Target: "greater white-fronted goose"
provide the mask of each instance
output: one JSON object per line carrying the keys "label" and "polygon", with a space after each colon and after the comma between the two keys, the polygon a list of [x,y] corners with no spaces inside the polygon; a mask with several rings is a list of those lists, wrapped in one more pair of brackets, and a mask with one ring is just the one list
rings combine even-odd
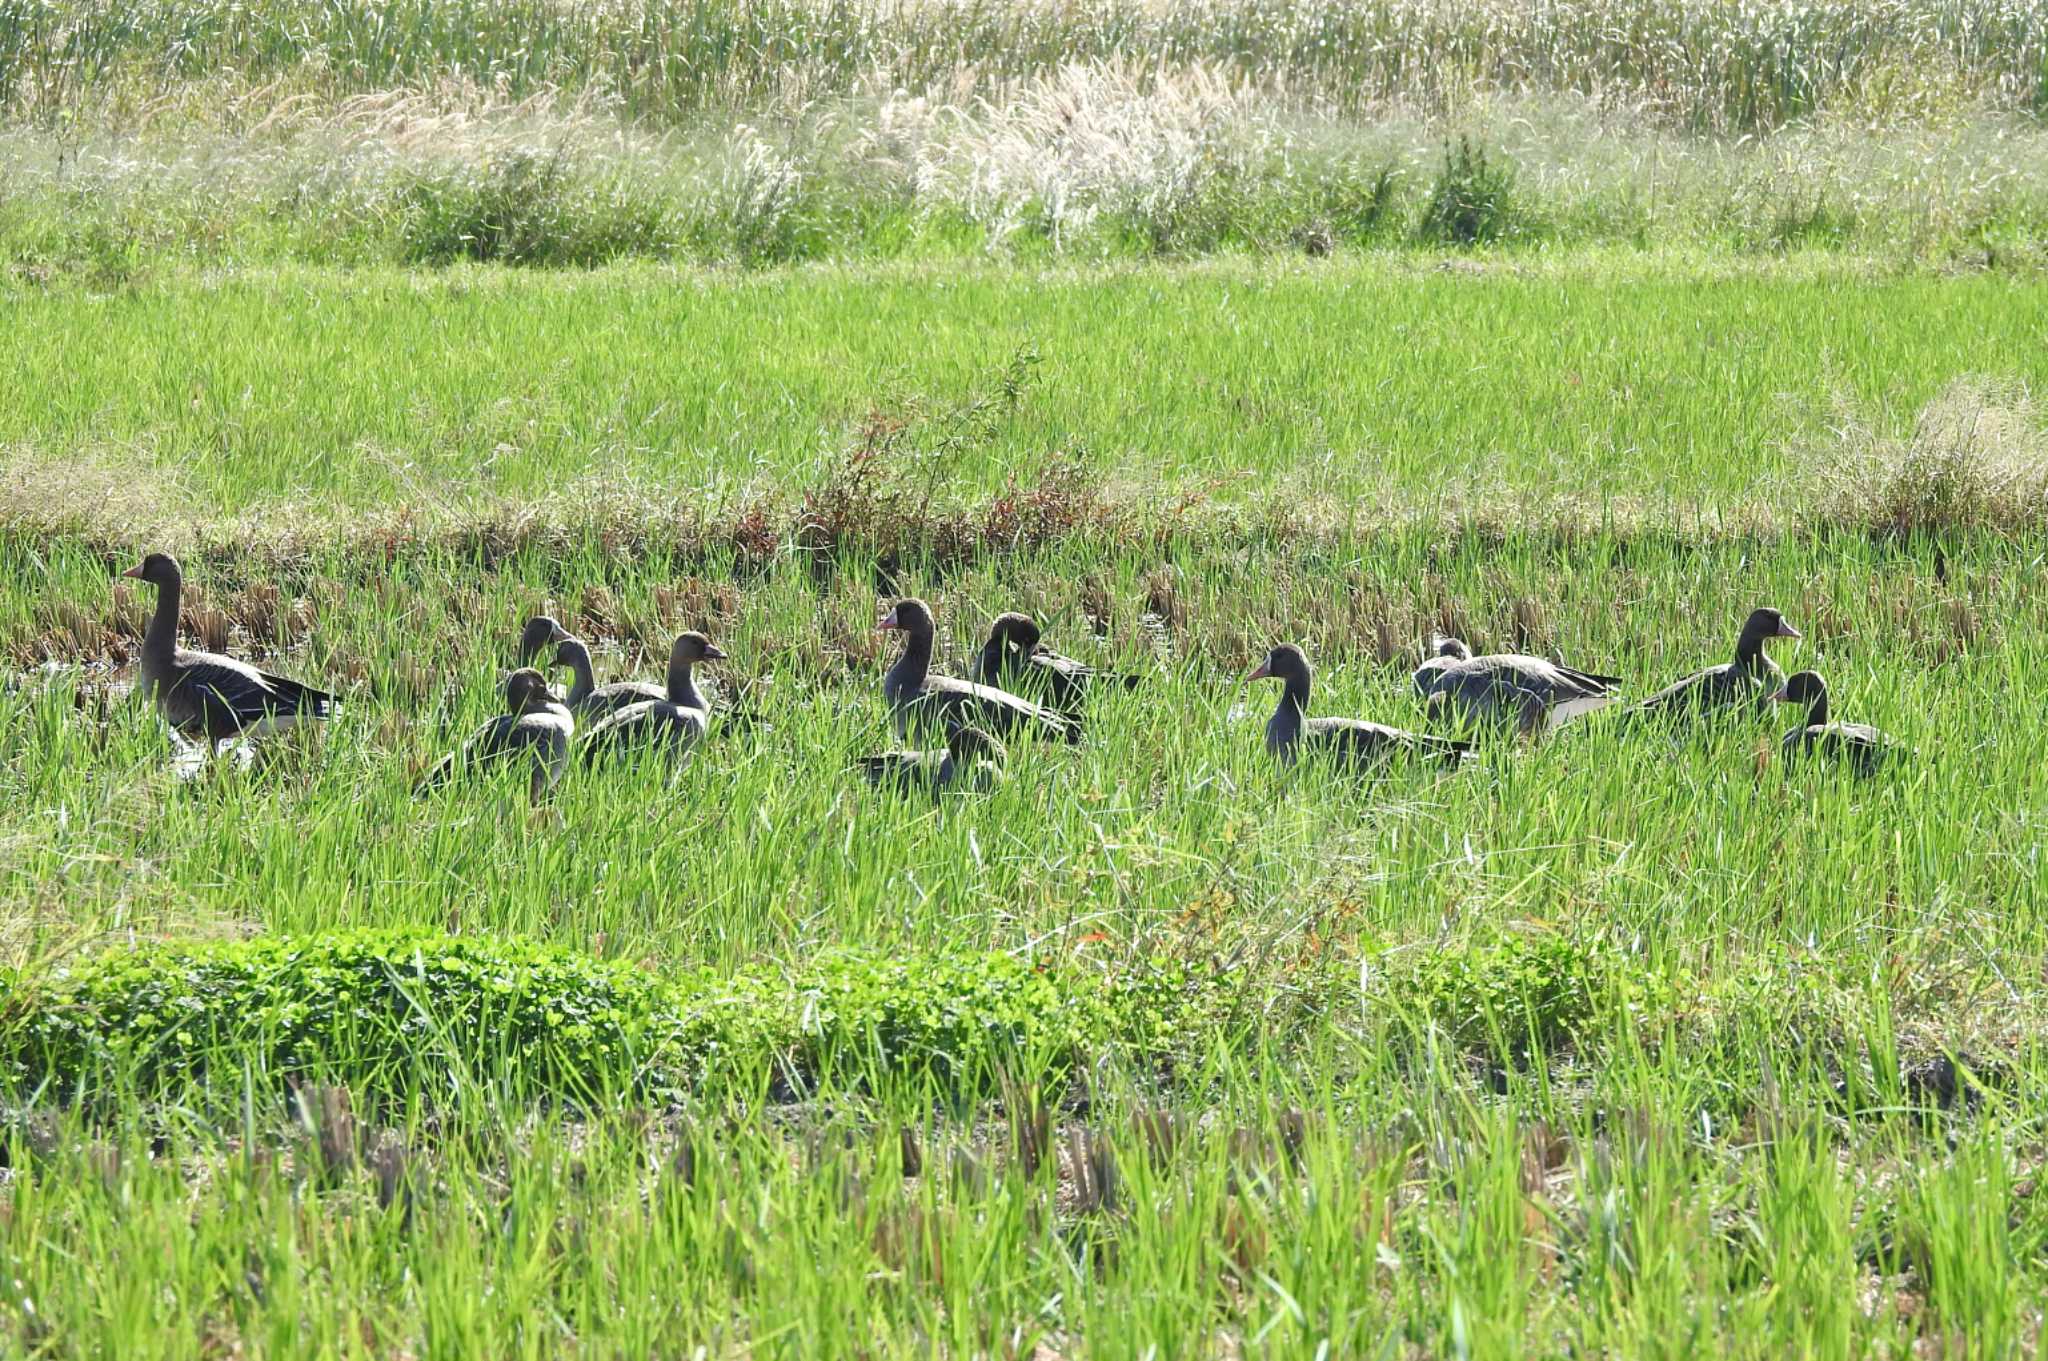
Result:
{"label": "greater white-fronted goose", "polygon": [[148,583],[157,589],[157,605],[143,636],[139,669],[142,686],[174,731],[188,738],[204,736],[213,748],[243,733],[252,736],[288,729],[300,722],[329,719],[340,707],[337,697],[224,655],[180,648],[177,643],[183,573],[176,559],[166,553],[153,553],[121,575]]}
{"label": "greater white-fronted goose", "polygon": [[1329,753],[1342,763],[1358,768],[1375,765],[1397,757],[1422,757],[1456,765],[1470,749],[1470,742],[1422,734],[1359,719],[1305,717],[1313,677],[1304,650],[1291,643],[1274,647],[1246,681],[1274,678],[1283,682],[1280,700],[1264,731],[1267,749],[1284,764],[1292,765],[1302,754]]}
{"label": "greater white-fronted goose", "polygon": [[860,757],[859,766],[870,785],[927,791],[936,796],[950,791],[985,792],[1005,779],[1001,763],[1007,758],[1003,744],[980,728],[965,725],[948,733],[946,747],[934,750],[901,750]]}
{"label": "greater white-fronted goose", "polygon": [[[761,725],[757,710],[748,703],[749,687],[742,686],[735,694],[725,695],[714,693],[703,695],[705,710],[711,722],[740,731]],[[573,636],[552,616],[540,615],[529,619],[522,629],[517,665],[535,665],[548,647],[556,647]],[[638,697],[609,703],[610,709],[646,702],[657,702],[666,697],[664,689],[647,682],[627,681],[604,687],[592,685],[590,694],[602,697],[616,690]],[[556,665],[571,665],[572,661],[557,657]],[[585,713],[586,717],[598,716],[599,710],[594,708]],[[767,683],[757,680],[756,686]]]}
{"label": "greater white-fronted goose", "polygon": [[572,635],[552,616],[543,614],[529,618],[522,627],[515,665],[519,667],[538,666],[544,653]]}
{"label": "greater white-fronted goose", "polygon": [[987,641],[970,664],[968,678],[974,682],[1038,696],[1070,722],[1077,721],[1086,695],[1094,688],[1104,686],[1135,687],[1139,679],[1137,675],[1099,671],[1080,661],[1054,652],[1042,643],[1040,627],[1027,615],[1009,611],[994,619]]}
{"label": "greater white-fronted goose", "polygon": [[1569,718],[1617,703],[1621,678],[1584,672],[1543,658],[1521,654],[1488,654],[1455,661],[1437,671],[1431,682],[1427,700],[1432,712],[1446,712],[1456,720],[1513,721],[1525,737],[1550,730]]}
{"label": "greater white-fronted goose", "polygon": [[1435,680],[1441,672],[1457,662],[1471,659],[1472,654],[1465,643],[1455,638],[1438,635],[1432,641],[1433,652],[1413,673],[1414,684],[1419,697],[1426,700],[1432,691]]}
{"label": "greater white-fronted goose", "polygon": [[1777,702],[1807,705],[1806,723],[1784,735],[1782,746],[1787,757],[1813,756],[1847,762],[1860,774],[1869,774],[1907,750],[1897,740],[1869,725],[1830,721],[1828,688],[1820,674],[1809,670],[1796,673],[1770,697]]}
{"label": "greater white-fronted goose", "polygon": [[[569,668],[569,712],[585,718],[602,718],[632,704],[650,704],[668,698],[668,690],[649,682],[615,682],[601,687],[590,667],[590,645],[546,615],[526,620],[526,628],[520,632],[520,665],[528,665],[549,642],[555,644],[555,666]],[[548,634],[530,656],[526,650],[544,624]]]}
{"label": "greater white-fronted goose", "polygon": [[1001,689],[930,672],[936,627],[929,607],[919,599],[903,598],[877,622],[877,629],[901,631],[906,637],[903,654],[884,676],[883,693],[891,708],[899,737],[908,737],[912,727],[952,729],[973,724],[1000,736],[1033,730],[1043,736],[1078,741],[1078,729],[1050,709]]}
{"label": "greater white-fronted goose", "polygon": [[1706,668],[1671,684],[1634,707],[1631,713],[1662,717],[1698,716],[1749,705],[1760,711],[1768,709],[1776,691],[1784,684],[1784,674],[1765,652],[1765,642],[1772,638],[1799,639],[1802,635],[1775,608],[1763,607],[1751,612],[1738,637],[1733,661]]}
{"label": "greater white-fronted goose", "polygon": [[723,660],[727,655],[700,632],[687,632],[677,637],[672,647],[666,675],[666,693],[662,700],[630,704],[613,712],[588,729],[583,740],[584,760],[593,761],[641,750],[658,750],[672,757],[686,759],[705,733],[709,718],[708,706],[695,685],[694,666],[699,662]]}
{"label": "greater white-fronted goose", "polygon": [[508,712],[485,723],[455,752],[443,758],[414,789],[417,798],[442,785],[457,773],[493,769],[521,759],[531,762],[530,800],[538,804],[556,784],[564,770],[575,725],[571,712],[537,669],[521,668],[511,673],[505,684]]}

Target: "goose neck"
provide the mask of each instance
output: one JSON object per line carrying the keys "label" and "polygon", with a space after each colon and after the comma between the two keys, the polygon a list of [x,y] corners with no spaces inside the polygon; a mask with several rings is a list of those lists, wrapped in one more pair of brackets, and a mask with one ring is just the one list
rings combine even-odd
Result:
{"label": "goose neck", "polygon": [[595,686],[591,659],[587,646],[578,641],[563,645],[561,651],[571,669],[573,678],[572,685],[567,701],[569,708],[574,709],[585,703],[594,692]]}
{"label": "goose neck", "polygon": [[666,676],[667,699],[671,704],[681,708],[703,710],[707,708],[694,682],[694,664],[688,657],[671,657]]}
{"label": "goose neck", "polygon": [[933,647],[933,635],[928,629],[906,630],[904,652],[890,672],[897,689],[920,689],[928,677]]}
{"label": "goose neck", "polygon": [[1807,726],[1824,726],[1829,720],[1830,708],[1829,695],[1824,688],[1809,701],[1807,716]]}
{"label": "goose neck", "polygon": [[145,661],[167,664],[175,651],[181,604],[182,580],[175,574],[158,585],[156,606],[144,634],[142,648]]}
{"label": "goose neck", "polygon": [[1298,739],[1303,725],[1309,687],[1306,677],[1289,676],[1284,682],[1281,694],[1266,729],[1268,748],[1279,753],[1290,750]]}

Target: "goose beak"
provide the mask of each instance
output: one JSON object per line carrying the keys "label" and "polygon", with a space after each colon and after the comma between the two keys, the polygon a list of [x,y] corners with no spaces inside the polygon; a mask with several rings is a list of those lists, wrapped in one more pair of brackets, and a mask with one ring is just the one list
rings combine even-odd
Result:
{"label": "goose beak", "polygon": [[1798,629],[1787,622],[1781,622],[1777,630],[1776,636],[1783,638],[1799,639],[1804,636]]}
{"label": "goose beak", "polygon": [[1250,674],[1245,677],[1245,683],[1270,677],[1271,673],[1266,662],[1261,662]]}
{"label": "goose beak", "polygon": [[122,577],[127,578],[139,579],[143,577],[144,567],[141,563],[136,565],[119,573]]}
{"label": "goose beak", "polygon": [[707,644],[703,653],[704,660],[723,660],[728,656],[716,644]]}
{"label": "goose beak", "polygon": [[887,631],[899,628],[895,609],[892,608],[888,613],[878,620],[876,627],[876,631]]}
{"label": "goose beak", "polygon": [[552,626],[549,637],[549,641],[558,644],[568,640],[571,636],[565,628],[557,623]]}
{"label": "goose beak", "polygon": [[1789,686],[1779,688],[1769,696],[1772,701],[1782,703],[1790,702]]}

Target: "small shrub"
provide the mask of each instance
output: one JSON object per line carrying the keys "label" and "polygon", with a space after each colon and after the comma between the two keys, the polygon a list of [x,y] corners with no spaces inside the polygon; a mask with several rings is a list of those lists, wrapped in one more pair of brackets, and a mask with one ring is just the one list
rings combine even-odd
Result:
{"label": "small shrub", "polygon": [[564,149],[546,153],[518,152],[469,172],[447,171],[417,180],[400,194],[401,252],[406,262],[439,265],[463,259],[533,266],[592,266],[629,255],[663,256],[671,252],[661,205],[621,181],[605,183],[576,176]]}
{"label": "small shrub", "polygon": [[1461,135],[1454,146],[1446,146],[1444,166],[1431,190],[1418,230],[1423,241],[1469,247],[1499,240],[1513,233],[1517,226],[1513,169],[1508,164],[1490,158],[1467,137]]}
{"label": "small shrub", "polygon": [[1839,205],[1822,189],[1815,189],[1810,197],[1803,195],[1778,207],[1772,220],[1767,243],[1772,250],[1785,251],[1806,248],[1829,248],[1841,246],[1851,238],[1856,226],[1856,216],[1853,210]]}
{"label": "small shrub", "polygon": [[1402,178],[1398,168],[1390,164],[1373,169],[1347,163],[1335,166],[1310,184],[1305,205],[1306,221],[1296,232],[1296,240],[1312,254],[1328,254],[1328,245],[1318,248],[1320,242],[1362,245],[1388,236],[1399,230]]}

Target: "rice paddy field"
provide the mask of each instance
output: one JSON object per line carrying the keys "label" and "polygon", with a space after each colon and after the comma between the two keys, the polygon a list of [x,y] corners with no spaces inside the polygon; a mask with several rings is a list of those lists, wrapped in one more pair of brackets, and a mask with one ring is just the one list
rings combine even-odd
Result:
{"label": "rice paddy field", "polygon": [[[1993,0],[1847,5],[900,5],[75,6],[0,0],[0,1225],[0,1355],[32,1357],[2039,1357],[2048,1289],[2048,864],[2048,261],[2040,14]],[[1315,663],[1310,713],[1435,728],[1410,676],[1439,634],[1620,677],[1626,703],[1716,661],[1759,605],[1798,628],[1770,653],[1898,745],[1875,774],[1786,751],[1796,705],[1668,726],[1612,706],[1532,741],[1489,732],[1461,765],[1277,763],[1263,739],[1280,687],[1247,675],[1286,641]],[[880,682],[903,644],[875,623],[901,597],[931,603],[940,669],[961,675],[998,612],[1029,612],[1053,648],[1132,679],[1090,695],[1078,743],[1011,738],[994,789],[937,796],[870,787],[859,760],[898,745]],[[523,769],[418,786],[503,700],[522,624],[544,612],[593,645],[599,679],[657,678],[681,630],[716,641],[710,731],[686,764],[580,761],[536,804]],[[208,755],[177,742],[136,684],[154,588],[119,574],[156,550],[184,564],[183,638],[336,693],[333,719]]]}

